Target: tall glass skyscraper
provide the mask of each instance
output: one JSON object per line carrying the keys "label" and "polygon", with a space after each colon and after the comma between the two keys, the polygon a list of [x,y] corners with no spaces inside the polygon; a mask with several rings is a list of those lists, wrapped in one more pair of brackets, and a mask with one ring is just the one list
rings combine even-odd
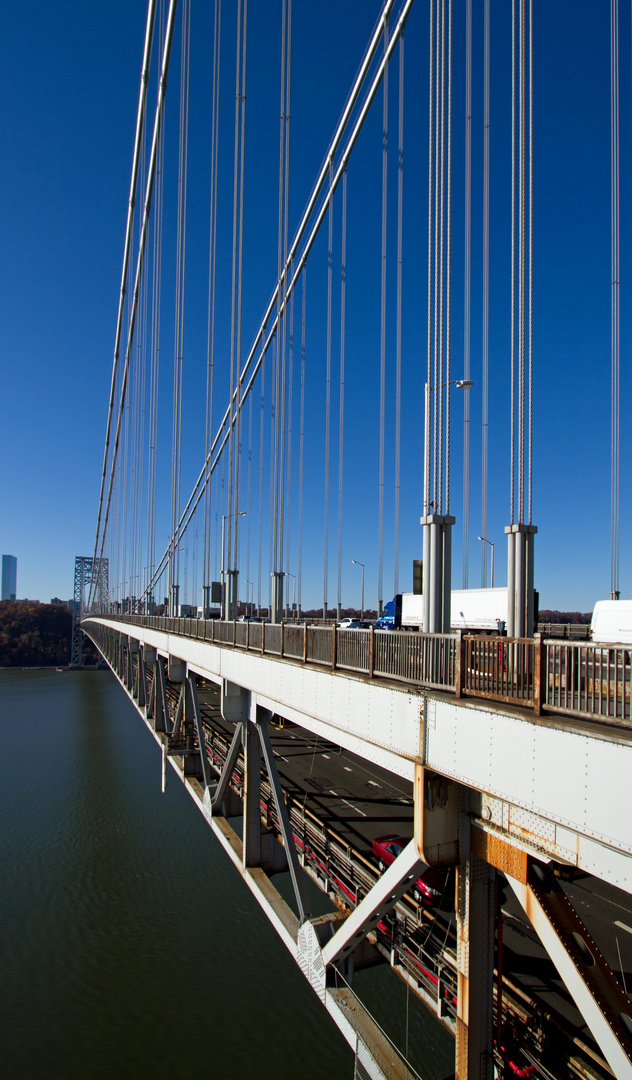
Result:
{"label": "tall glass skyscraper", "polygon": [[2,555],[2,562],[1,600],[16,601],[17,558],[11,555]]}

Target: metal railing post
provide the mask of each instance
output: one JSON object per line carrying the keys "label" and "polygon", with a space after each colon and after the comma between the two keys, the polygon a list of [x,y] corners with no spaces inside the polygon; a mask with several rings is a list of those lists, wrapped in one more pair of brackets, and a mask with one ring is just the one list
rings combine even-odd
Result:
{"label": "metal railing post", "polygon": [[284,652],[284,625],[282,621],[280,624],[280,658],[283,658]]}
{"label": "metal railing post", "polygon": [[303,664],[307,663],[307,622],[304,623],[303,644]]}
{"label": "metal railing post", "polygon": [[543,653],[544,649],[541,633],[535,633],[533,639],[534,643],[533,647],[534,651],[533,660],[533,707],[535,716],[541,716],[542,710],[543,687],[542,670]]}
{"label": "metal railing post", "polygon": [[236,642],[236,620],[233,620],[232,625],[232,645],[234,649]]}
{"label": "metal railing post", "polygon": [[457,698],[461,698],[463,693],[465,678],[465,644],[462,630],[458,629],[456,632],[457,637],[456,646],[455,684],[455,693]]}
{"label": "metal railing post", "polygon": [[335,622],[332,628],[332,656],[331,667],[334,671],[336,667],[336,648],[337,644],[336,631],[336,627]]}
{"label": "metal railing post", "polygon": [[372,624],[370,628],[369,649],[369,655],[368,674],[370,678],[373,678],[374,670],[374,625]]}

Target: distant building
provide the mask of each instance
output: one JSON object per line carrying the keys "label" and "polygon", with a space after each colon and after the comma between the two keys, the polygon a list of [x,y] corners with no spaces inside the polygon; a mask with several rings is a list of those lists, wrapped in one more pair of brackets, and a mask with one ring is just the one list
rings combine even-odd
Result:
{"label": "distant building", "polygon": [[1,601],[16,601],[17,562],[17,557],[10,555],[2,555],[2,562]]}

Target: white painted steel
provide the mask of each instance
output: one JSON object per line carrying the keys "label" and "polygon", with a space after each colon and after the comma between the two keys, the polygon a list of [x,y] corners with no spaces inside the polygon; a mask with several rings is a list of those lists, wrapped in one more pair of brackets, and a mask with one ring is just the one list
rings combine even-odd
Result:
{"label": "white painted steel", "polygon": [[[259,704],[406,779],[413,780],[415,761],[508,805],[502,828],[513,826],[507,839],[521,837],[526,847],[535,854],[563,858],[632,892],[632,819],[627,806],[627,791],[632,769],[632,745],[626,733],[582,731],[503,712],[503,707],[424,696],[396,686],[380,684],[364,678],[213,645],[209,643],[135,625],[136,637],[166,656],[180,655],[194,671],[219,684],[224,678],[256,694]],[[130,624],[97,619],[93,620],[128,636]],[[533,816],[520,821],[520,812]],[[428,722],[423,727],[424,703]],[[564,830],[557,839],[555,828]]]}
{"label": "white painted steel", "polygon": [[[190,777],[185,776],[178,759],[166,756],[166,742],[163,736],[155,731],[143,708],[139,707],[130,690],[114,671],[112,671],[161,749],[162,791],[166,785],[166,765],[168,761],[211,828],[285,946],[318,992],[317,983],[305,969],[301,952],[299,920],[261,868],[243,866],[243,842],[227,820],[213,815],[209,790]],[[398,1052],[375,1023],[366,1009],[350,988],[337,989],[322,986],[321,1000],[343,1036],[356,1055],[361,1055],[365,1069],[372,1080],[413,1080],[413,1075]],[[168,657],[168,643],[164,649],[158,643],[157,650]],[[265,705],[261,700],[255,700],[252,705]],[[312,926],[307,921],[303,928]]]}
{"label": "white painted steel", "polygon": [[[218,647],[207,642],[134,625],[133,630],[138,639],[156,648],[161,655],[178,655],[198,674],[220,685],[223,678],[256,694],[259,704],[371,761],[396,774],[412,781],[414,776],[414,763],[420,759],[423,696],[400,688],[351,677],[341,672],[311,667],[256,654]],[[131,630],[128,624],[94,618],[93,621],[126,634]]]}
{"label": "white painted steel", "polygon": [[585,733],[505,714],[497,709],[428,698],[424,754],[425,765],[468,786],[522,808],[543,819],[630,855],[632,851],[632,818],[628,806],[629,779],[632,774],[632,742],[590,732]]}

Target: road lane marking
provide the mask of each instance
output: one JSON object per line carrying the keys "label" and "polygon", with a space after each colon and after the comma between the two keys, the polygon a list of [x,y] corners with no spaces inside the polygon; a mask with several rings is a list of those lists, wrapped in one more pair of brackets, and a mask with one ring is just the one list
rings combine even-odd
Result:
{"label": "road lane marking", "polygon": [[632,935],[632,928],[626,924],[616,919],[614,925],[626,931]]}

